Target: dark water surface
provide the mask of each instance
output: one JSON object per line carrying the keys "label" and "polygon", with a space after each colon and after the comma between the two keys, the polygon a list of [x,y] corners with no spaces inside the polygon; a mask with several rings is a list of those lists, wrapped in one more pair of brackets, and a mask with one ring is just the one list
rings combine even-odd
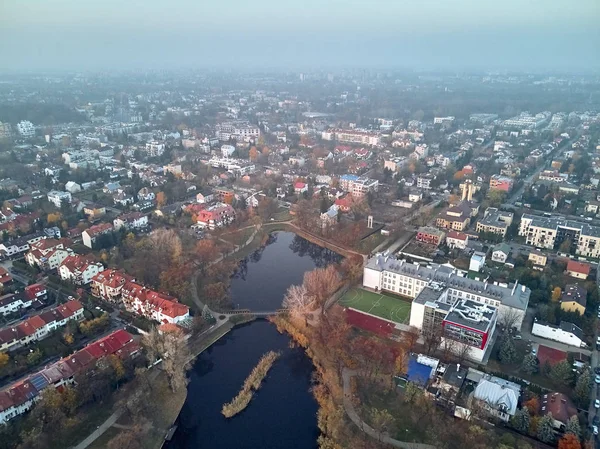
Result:
{"label": "dark water surface", "polygon": [[[278,333],[275,327],[266,321],[260,320],[235,329],[198,357],[190,374],[187,399],[178,419],[178,428],[171,442],[164,447],[170,449],[315,449],[318,432],[316,416],[317,404],[310,391],[313,366],[301,349],[289,347],[290,337]],[[254,310],[274,310],[280,307],[283,296],[290,285],[301,283],[304,272],[341,260],[339,256],[286,231],[272,234],[266,247],[259,250],[242,262],[232,281],[231,292],[237,306]],[[246,409],[235,417],[227,419],[220,412],[223,404],[230,401],[238,392],[247,376],[263,354],[271,350],[281,351],[282,355],[274,364],[262,386]]]}
{"label": "dark water surface", "polygon": [[236,308],[249,309],[256,312],[276,310],[281,307],[284,294],[290,285],[301,284],[304,273],[318,267],[323,267],[341,260],[341,256],[336,253],[312,243],[290,232],[275,232],[270,235],[267,245],[240,262],[238,270],[233,274],[230,291],[233,304]]}

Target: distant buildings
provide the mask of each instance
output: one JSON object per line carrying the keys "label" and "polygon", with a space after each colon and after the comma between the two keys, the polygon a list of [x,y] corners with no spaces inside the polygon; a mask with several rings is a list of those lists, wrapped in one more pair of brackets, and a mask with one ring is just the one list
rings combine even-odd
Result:
{"label": "distant buildings", "polygon": [[230,205],[222,203],[218,203],[199,212],[197,216],[197,223],[200,227],[212,230],[229,225],[235,218],[235,210]]}
{"label": "distant buildings", "polygon": [[482,232],[496,234],[505,237],[509,226],[512,224],[514,214],[510,212],[501,211],[496,208],[488,207],[484,213],[484,217],[477,222],[476,232]]}
{"label": "distant buildings", "polygon": [[35,136],[35,128],[33,124],[29,121],[23,120],[25,121],[20,121],[17,125],[17,130],[21,137],[26,138],[30,138]]}
{"label": "distant buildings", "polygon": [[432,227],[422,227],[417,230],[417,234],[415,238],[417,241],[438,246],[443,242],[445,237],[445,233],[436,228]]}
{"label": "distant buildings", "polygon": [[83,244],[89,248],[93,248],[96,241],[98,237],[102,235],[107,234],[113,231],[113,225],[110,223],[103,223],[96,225],[92,226],[84,231],[83,230],[82,236],[82,240]]}
{"label": "distant buildings", "polygon": [[323,132],[321,136],[323,140],[335,140],[340,143],[360,144],[362,145],[377,146],[380,142],[380,138],[378,133],[360,130],[353,130],[331,129],[330,130]]}

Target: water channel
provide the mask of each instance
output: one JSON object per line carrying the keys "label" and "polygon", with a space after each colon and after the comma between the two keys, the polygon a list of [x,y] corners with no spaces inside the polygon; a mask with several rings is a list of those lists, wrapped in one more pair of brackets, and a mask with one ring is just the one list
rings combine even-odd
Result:
{"label": "water channel", "polygon": [[[164,446],[169,449],[189,449],[193,448],[224,449],[312,449],[317,447],[318,429],[316,419],[317,405],[310,391],[312,371],[311,362],[300,348],[290,348],[288,335],[279,334],[273,325],[262,319],[235,329],[198,357],[191,371],[187,399],[178,419],[178,427],[172,441]],[[258,311],[278,309],[289,285],[301,283],[305,272],[340,260],[340,256],[288,232],[278,232],[271,235],[266,245],[242,261],[231,282],[231,296],[236,307]],[[235,396],[249,373],[263,354],[270,350],[281,351],[282,357],[275,363],[263,385],[247,408],[240,414],[228,420],[220,414],[221,406]]]}

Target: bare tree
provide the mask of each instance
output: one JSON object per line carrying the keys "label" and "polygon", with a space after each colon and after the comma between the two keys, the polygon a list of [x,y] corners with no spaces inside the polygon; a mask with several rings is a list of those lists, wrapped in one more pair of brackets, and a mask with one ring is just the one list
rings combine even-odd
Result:
{"label": "bare tree", "polygon": [[172,391],[176,391],[187,386],[187,378],[186,373],[189,368],[189,362],[191,358],[188,346],[182,331],[178,329],[161,333],[154,327],[148,334],[143,337],[142,343],[145,347],[151,361],[158,357],[162,358],[162,368],[167,375],[170,387]]}
{"label": "bare tree", "polygon": [[342,283],[339,275],[334,266],[331,265],[325,268],[319,268],[306,273],[305,272],[303,283],[309,295],[313,296],[315,298],[316,302],[321,308],[321,313],[324,313],[326,301],[331,297],[331,295],[339,289]]}
{"label": "bare tree", "polygon": [[518,328],[518,324],[522,318],[521,312],[513,308],[508,309],[504,309],[499,315],[498,321],[500,325],[509,331],[515,328]]}
{"label": "bare tree", "polygon": [[119,433],[107,443],[107,449],[143,449],[143,439],[149,425],[148,421],[142,418],[138,418],[136,423],[125,430]]}
{"label": "bare tree", "polygon": [[307,288],[303,285],[291,285],[288,289],[284,297],[283,306],[288,309],[292,315],[301,316],[311,311],[311,306],[315,300],[314,296],[309,294]]}
{"label": "bare tree", "polygon": [[457,363],[461,363],[462,364],[465,360],[469,358],[471,351],[471,347],[468,345],[464,343],[459,343],[457,346],[456,355]]}
{"label": "bare tree", "polygon": [[418,328],[414,326],[410,326],[408,330],[402,333],[402,340],[406,347],[409,352],[413,352],[420,335],[420,332]]}

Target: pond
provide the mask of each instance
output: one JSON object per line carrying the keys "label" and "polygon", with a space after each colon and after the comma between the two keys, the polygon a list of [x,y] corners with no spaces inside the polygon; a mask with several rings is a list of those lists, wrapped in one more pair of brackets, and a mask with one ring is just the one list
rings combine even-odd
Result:
{"label": "pond", "polygon": [[235,308],[249,309],[255,312],[276,310],[281,307],[284,295],[289,286],[301,284],[305,272],[310,271],[317,267],[324,267],[332,263],[340,262],[342,258],[339,254],[310,242],[303,238],[291,232],[275,232],[270,234],[266,245],[241,261],[231,280],[230,292],[231,300]]}
{"label": "pond", "polygon": [[[290,337],[279,333],[273,325],[262,319],[234,329],[197,358],[191,371],[187,399],[178,419],[178,427],[172,441],[164,446],[169,449],[259,449],[313,449],[317,447],[318,430],[316,416],[318,406],[310,391],[313,366],[301,348],[290,348]],[[342,260],[339,255],[288,232],[278,232],[270,235],[267,244],[241,262],[232,279],[231,292],[236,307],[249,308],[255,311],[274,310],[281,307],[283,296],[290,285],[302,283],[304,272]],[[221,413],[221,407],[237,394],[247,376],[263,354],[272,350],[281,351],[281,356],[274,364],[267,377],[247,408],[237,416],[227,419]]]}

